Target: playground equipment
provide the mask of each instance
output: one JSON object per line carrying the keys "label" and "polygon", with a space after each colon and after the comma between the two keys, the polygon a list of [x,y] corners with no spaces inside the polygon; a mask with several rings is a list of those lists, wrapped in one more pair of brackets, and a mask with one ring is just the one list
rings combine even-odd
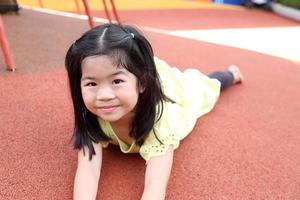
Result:
{"label": "playground equipment", "polygon": [[[7,70],[11,71],[15,71],[15,64],[13,60],[9,46],[9,41],[8,43],[7,37],[5,33],[4,26],[1,15],[0,17],[0,46],[4,56],[5,62],[7,66]],[[19,9],[19,4],[18,6],[17,0],[1,0],[0,3],[0,13],[2,13],[13,12],[18,13]]]}
{"label": "playground equipment", "polygon": [[18,6],[17,0],[0,0],[0,13],[13,12],[14,12],[18,13],[19,9],[19,4]]}
{"label": "playground equipment", "polygon": [[[11,71],[15,71],[15,64],[13,60],[11,52],[9,47],[9,43],[6,36],[4,28],[4,24],[3,24],[1,16],[0,17],[0,46],[2,50],[4,56],[5,62],[7,66],[7,70]],[[85,12],[88,17],[89,24],[92,29],[94,26],[93,16],[91,12],[89,7],[88,0],[82,0],[85,10]],[[117,12],[115,5],[114,0],[110,0],[110,2],[112,9],[113,14],[116,22],[120,24],[120,19]],[[102,0],[102,2],[104,6],[106,16],[110,24],[113,22],[107,5],[106,0]],[[17,12],[19,9],[18,5],[16,0],[10,0],[17,6],[15,7],[9,7],[13,10],[9,10]],[[77,8],[77,12],[79,12],[80,14],[79,4],[78,0],[74,0]],[[42,9],[44,7],[43,2],[42,0],[39,0],[39,5]],[[3,0],[2,3],[4,2]]]}
{"label": "playground equipment", "polygon": [[[93,16],[91,12],[90,11],[88,0],[83,0],[83,6],[84,4],[86,14],[88,17],[89,24],[92,29],[94,27]],[[116,22],[120,24],[120,20],[114,3],[114,0],[110,0],[111,5],[112,9]],[[109,13],[108,7],[106,3],[106,0],[102,0],[102,2],[104,6],[105,11],[107,19],[108,19],[109,23],[112,23],[112,19]]]}
{"label": "playground equipment", "polygon": [[[118,15],[114,2],[114,0],[110,0],[110,1],[112,8],[113,13],[117,22],[120,23],[120,19],[119,19]],[[102,0],[105,10],[107,18],[111,24],[112,21],[112,17],[111,19],[108,8],[106,4],[106,0]]]}
{"label": "playground equipment", "polygon": [[[102,4],[103,4],[106,17],[109,23],[113,23],[113,19],[114,18],[116,23],[120,24],[120,19],[115,5],[114,0],[108,0],[110,3],[112,10],[113,17],[111,16],[108,6],[108,2],[107,4],[106,0],[102,0]],[[89,0],[82,0],[83,5],[85,10],[85,12],[88,17],[88,22],[90,27],[93,28],[94,26],[93,16],[91,12],[89,4]],[[74,0],[74,2],[76,6],[77,13],[81,13],[79,4],[79,0]],[[39,7],[44,8],[43,0],[38,0]]]}
{"label": "playground equipment", "polygon": [[13,59],[11,55],[11,51],[10,50],[8,41],[5,33],[4,26],[2,21],[2,17],[0,15],[0,45],[3,52],[4,58],[7,66],[7,70],[11,71],[15,71],[15,65]]}

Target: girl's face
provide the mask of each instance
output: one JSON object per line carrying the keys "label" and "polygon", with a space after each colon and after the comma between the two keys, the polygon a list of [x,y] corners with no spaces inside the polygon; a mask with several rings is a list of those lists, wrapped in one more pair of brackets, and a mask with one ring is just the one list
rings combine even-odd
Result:
{"label": "girl's face", "polygon": [[115,66],[110,57],[104,55],[102,56],[94,56],[85,58],[82,62],[82,66],[81,89],[84,102],[89,111],[106,121],[113,122],[117,122],[125,120],[124,122],[129,122],[134,115],[134,110],[138,100],[139,93],[143,92],[143,89],[138,87],[138,81],[135,75],[131,73],[121,66]]}

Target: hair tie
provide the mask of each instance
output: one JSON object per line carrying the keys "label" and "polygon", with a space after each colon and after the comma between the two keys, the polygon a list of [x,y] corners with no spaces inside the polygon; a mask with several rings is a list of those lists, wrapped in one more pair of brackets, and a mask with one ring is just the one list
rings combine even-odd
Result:
{"label": "hair tie", "polygon": [[133,39],[135,35],[133,34],[135,33],[130,33],[131,38]]}

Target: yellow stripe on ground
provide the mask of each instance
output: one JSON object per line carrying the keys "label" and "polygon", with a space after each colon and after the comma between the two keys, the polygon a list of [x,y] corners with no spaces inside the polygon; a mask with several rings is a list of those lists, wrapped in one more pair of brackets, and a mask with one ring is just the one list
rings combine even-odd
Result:
{"label": "yellow stripe on ground", "polygon": [[[242,10],[243,8],[239,6],[220,4],[214,4],[206,0],[115,0],[115,5],[118,10],[136,10],[159,9],[211,9]],[[79,8],[82,12],[83,8],[82,0],[45,0],[41,0],[44,7],[49,9],[69,11],[77,11],[76,1],[79,3]],[[91,9],[98,10],[103,10],[104,8],[101,0],[89,0],[89,4]],[[40,7],[39,0],[17,0],[21,5],[25,5],[33,7]],[[110,9],[110,1],[106,0],[106,1]]]}

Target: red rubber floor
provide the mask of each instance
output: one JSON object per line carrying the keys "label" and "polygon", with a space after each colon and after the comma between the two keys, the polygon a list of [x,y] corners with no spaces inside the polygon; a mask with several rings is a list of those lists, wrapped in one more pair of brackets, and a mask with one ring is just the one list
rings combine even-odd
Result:
{"label": "red rubber floor", "polygon": [[[235,86],[224,92],[213,111],[200,119],[192,133],[181,143],[180,147],[175,153],[174,163],[167,193],[166,200],[242,200],[262,199],[279,200],[300,200],[300,89],[300,65],[290,61],[249,51],[154,33],[146,32],[153,44],[156,54],[170,63],[183,69],[192,66],[197,66],[204,72],[223,68],[232,63],[239,65],[244,73],[246,80],[244,84]],[[17,68],[15,73],[5,71],[3,57],[0,53],[0,147],[1,151],[0,166],[0,200],[59,199],[67,200],[72,198],[73,181],[76,168],[76,154],[70,142],[73,124],[71,103],[64,66],[64,56],[70,43],[88,29],[87,22],[79,20],[35,12],[24,9],[17,15],[4,15],[3,19]],[[149,12],[120,12],[120,16],[125,22],[166,29],[193,29],[249,27],[297,26],[297,23],[267,12],[250,10],[241,11],[187,10],[174,11],[168,10],[162,16]],[[107,200],[138,200],[142,193],[145,162],[137,155],[124,155],[116,148],[110,148],[104,151],[104,158],[98,194],[98,199]],[[95,12],[99,17],[102,13]]]}

